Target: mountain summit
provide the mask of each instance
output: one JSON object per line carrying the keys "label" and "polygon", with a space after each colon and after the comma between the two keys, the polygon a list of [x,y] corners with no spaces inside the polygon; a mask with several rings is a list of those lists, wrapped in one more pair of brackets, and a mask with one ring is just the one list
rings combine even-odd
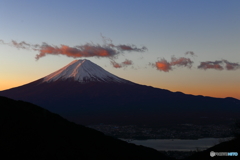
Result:
{"label": "mountain summit", "polygon": [[0,92],[0,96],[8,97],[17,100],[21,100],[30,102],[40,106],[50,111],[58,114],[69,120],[77,123],[86,125],[95,124],[138,125],[145,125],[180,124],[186,123],[190,124],[194,123],[199,124],[228,123],[236,118],[239,118],[240,112],[240,101],[233,98],[218,98],[199,96],[189,95],[178,92],[173,92],[166,90],[138,84],[122,79],[106,71],[97,65],[88,60],[75,60],[66,66],[55,72],[47,76],[33,82],[21,86],[6,90]]}
{"label": "mountain summit", "polygon": [[53,82],[59,80],[74,79],[72,80],[80,82],[82,83],[94,81],[101,82],[114,82],[121,83],[125,83],[129,82],[116,76],[108,72],[99,66],[95,64],[88,60],[84,59],[83,60],[79,59],[81,60],[75,60],[70,63],[64,67],[53,73],[45,77],[44,76],[43,82]]}

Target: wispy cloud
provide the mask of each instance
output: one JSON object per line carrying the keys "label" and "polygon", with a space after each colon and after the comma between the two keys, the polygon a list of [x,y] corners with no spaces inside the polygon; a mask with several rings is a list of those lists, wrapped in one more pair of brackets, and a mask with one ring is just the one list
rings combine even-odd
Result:
{"label": "wispy cloud", "polygon": [[4,44],[6,43],[2,40],[0,40],[0,44]]}
{"label": "wispy cloud", "polygon": [[122,51],[130,51],[143,52],[147,50],[147,48],[145,47],[138,48],[134,45],[116,45],[110,44],[110,46],[115,47],[117,50]]}
{"label": "wispy cloud", "polygon": [[197,67],[200,69],[204,69],[205,70],[210,69],[223,70],[224,69],[221,64],[224,62],[220,61],[207,61],[205,62],[201,62],[199,66]]}
{"label": "wispy cloud", "polygon": [[240,69],[240,64],[238,63],[233,63],[226,60],[222,60],[224,61],[226,65],[225,68],[228,70],[233,70]]}
{"label": "wispy cloud", "polygon": [[116,68],[122,68],[122,65],[113,60],[110,61],[113,67]]}
{"label": "wispy cloud", "polygon": [[127,59],[123,62],[121,63],[124,65],[132,65],[134,63],[130,60]]}
{"label": "wispy cloud", "polygon": [[188,51],[184,54],[187,55],[196,56],[194,52],[192,51]]}
{"label": "wispy cloud", "polygon": [[147,47],[143,46],[144,47],[139,48],[135,45],[131,44],[127,45],[124,44],[116,45],[113,44],[111,39],[106,37],[101,34],[102,39],[105,45],[116,49],[119,51],[133,51],[140,52],[144,52],[148,50]]}
{"label": "wispy cloud", "polygon": [[191,59],[183,57],[177,58],[173,56],[171,59],[171,64],[170,62],[171,66],[180,66],[178,67],[182,66],[190,68],[192,67],[193,61],[191,61]]}
{"label": "wispy cloud", "polygon": [[199,66],[197,67],[200,69],[205,69],[203,70],[211,69],[220,70],[218,71],[226,69],[227,70],[235,70],[240,69],[240,64],[238,63],[233,63],[226,60],[221,60],[217,61],[209,61],[201,62]]}
{"label": "wispy cloud", "polygon": [[110,61],[113,67],[116,68],[120,68],[128,66],[133,64],[134,63],[130,60],[127,59],[121,63],[118,63],[114,60],[112,60]]}

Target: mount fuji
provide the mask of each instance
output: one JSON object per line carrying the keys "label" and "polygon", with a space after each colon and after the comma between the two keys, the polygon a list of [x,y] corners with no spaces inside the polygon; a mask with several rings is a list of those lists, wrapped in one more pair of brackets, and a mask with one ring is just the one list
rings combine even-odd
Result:
{"label": "mount fuji", "polygon": [[71,63],[57,71],[45,77],[44,78],[43,82],[53,82],[58,80],[62,80],[73,79],[73,80],[81,83],[92,82],[101,82],[114,83],[112,82],[119,83],[129,83],[129,82],[114,75],[108,72],[95,64],[88,60],[84,59],[85,60],[76,60],[71,62]]}
{"label": "mount fuji", "polygon": [[11,89],[0,91],[0,95],[17,100],[21,100],[30,102],[40,106],[50,111],[58,114],[69,120],[83,125],[98,124],[135,125],[146,125],[151,126],[167,124],[192,123],[201,124],[228,123],[240,116],[240,100],[232,98],[218,98],[199,96],[189,95],[178,92],[173,92],[166,90],[138,84],[121,78],[114,75],[88,60],[76,60],[55,72],[33,82]]}

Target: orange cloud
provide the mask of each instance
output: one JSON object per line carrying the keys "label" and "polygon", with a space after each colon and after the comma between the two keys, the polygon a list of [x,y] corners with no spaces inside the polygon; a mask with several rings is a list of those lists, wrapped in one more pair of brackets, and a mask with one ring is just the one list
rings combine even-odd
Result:
{"label": "orange cloud", "polygon": [[123,62],[121,63],[124,65],[132,65],[132,61],[127,59]]}
{"label": "orange cloud", "polygon": [[118,63],[112,60],[111,63],[112,64],[114,68],[122,68],[122,66]]}
{"label": "orange cloud", "polygon": [[157,69],[162,71],[167,72],[170,70],[171,70],[171,64],[170,66],[168,62],[159,61],[155,63],[157,64],[156,65]]}
{"label": "orange cloud", "polygon": [[156,62],[154,63],[156,64],[151,63],[153,64],[150,63],[151,66],[152,64],[152,66],[157,68],[157,69],[161,71],[168,72],[171,70],[172,70],[171,64],[168,62],[163,58],[162,59]]}

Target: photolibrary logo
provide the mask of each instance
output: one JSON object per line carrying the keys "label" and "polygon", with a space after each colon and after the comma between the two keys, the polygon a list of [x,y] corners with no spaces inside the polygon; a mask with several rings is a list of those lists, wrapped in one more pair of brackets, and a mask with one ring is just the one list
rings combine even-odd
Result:
{"label": "photolibrary logo", "polygon": [[211,157],[218,156],[238,156],[238,152],[217,152],[211,151],[210,154]]}

